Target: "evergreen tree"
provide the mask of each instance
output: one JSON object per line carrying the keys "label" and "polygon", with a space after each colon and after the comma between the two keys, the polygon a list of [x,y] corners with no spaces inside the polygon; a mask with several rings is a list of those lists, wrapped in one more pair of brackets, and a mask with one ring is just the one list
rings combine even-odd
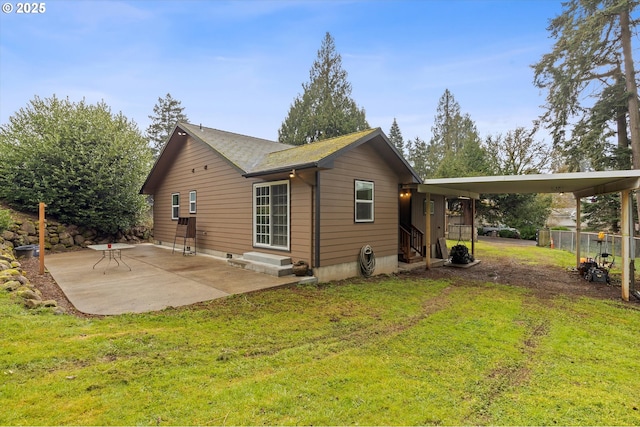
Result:
{"label": "evergreen tree", "polygon": [[146,135],[152,148],[154,153],[154,157],[157,157],[162,148],[168,139],[178,121],[188,122],[187,116],[183,113],[184,107],[181,106],[181,102],[174,99],[168,92],[165,98],[158,98],[158,101],[153,110],[154,115],[147,116],[153,121],[146,129]]}
{"label": "evergreen tree", "polygon": [[392,125],[389,132],[389,138],[392,143],[403,156],[405,155],[405,144],[403,139],[402,134],[395,118],[394,119]]}
{"label": "evergreen tree", "polygon": [[451,92],[447,88],[439,101],[437,112],[432,130],[432,137],[428,146],[426,164],[427,177],[434,178],[468,176],[488,174],[490,170],[485,151],[475,125],[468,114],[461,114],[460,107]]}
{"label": "evergreen tree", "polygon": [[331,35],[327,32],[310,71],[310,79],[308,83],[303,83],[303,94],[296,97],[287,116],[278,132],[278,142],[296,145],[301,145],[320,140],[334,137],[369,128],[365,115],[364,109],[360,109],[351,97],[351,85],[347,80],[347,73],[342,67],[341,57],[336,51],[334,41]]}
{"label": "evergreen tree", "polygon": [[[535,73],[534,84],[547,91],[546,111],[541,120],[551,130],[555,145],[564,150],[570,165],[576,170],[581,159],[587,159],[596,167],[605,167],[603,157],[615,155],[621,163],[616,170],[630,163],[621,157],[633,155],[633,168],[640,168],[640,111],[637,84],[632,55],[631,34],[638,24],[638,20],[631,20],[630,15],[640,2],[636,0],[569,0],[563,4],[563,12],[550,21],[549,32],[556,41],[551,52],[544,55],[540,61],[533,66]],[[613,135],[617,135],[617,149],[612,149],[605,141]]]}
{"label": "evergreen tree", "polygon": [[599,195],[586,199],[582,200],[581,207],[581,219],[586,222],[588,229],[599,231],[607,230],[616,233],[620,232],[620,193],[612,193]]}
{"label": "evergreen tree", "polygon": [[[535,73],[534,84],[547,91],[546,111],[542,118],[554,137],[554,144],[564,152],[566,162],[572,170],[578,170],[581,164],[588,163],[597,170],[612,168],[621,170],[632,167],[640,170],[640,101],[633,58],[632,35],[640,21],[631,19],[632,13],[640,3],[636,0],[569,0],[563,4],[562,13],[550,21],[549,32],[556,41],[551,52],[544,55],[540,61],[533,66]],[[616,201],[601,197],[593,202],[607,204],[601,208],[587,207],[593,211],[592,220],[602,213],[601,223],[609,222],[606,212]]]}
{"label": "evergreen tree", "polygon": [[0,198],[21,210],[35,212],[40,201],[46,203],[48,214],[62,221],[93,228],[103,232],[111,233],[129,228],[137,224],[147,206],[144,198],[139,191],[151,166],[151,151],[146,140],[141,134],[136,124],[119,113],[114,115],[103,101],[94,105],[82,101],[77,103],[54,97],[45,99],[35,97],[27,107],[21,109],[9,118],[9,123],[0,126]]}
{"label": "evergreen tree", "polygon": [[423,180],[429,176],[428,164],[429,148],[425,141],[416,136],[415,140],[410,140],[407,145],[408,155],[408,161]]}

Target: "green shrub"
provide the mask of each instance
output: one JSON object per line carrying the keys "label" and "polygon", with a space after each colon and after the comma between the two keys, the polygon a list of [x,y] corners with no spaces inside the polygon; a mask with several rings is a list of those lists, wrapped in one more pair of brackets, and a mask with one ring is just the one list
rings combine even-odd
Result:
{"label": "green shrub", "polygon": [[10,214],[10,210],[0,209],[0,232],[7,231],[13,222],[13,220]]}
{"label": "green shrub", "polygon": [[93,105],[84,102],[74,103],[66,99],[59,99],[55,97],[46,99],[37,97],[11,117],[8,124],[0,126],[0,197],[20,211],[35,212],[40,201],[46,203],[48,215],[61,221],[94,228],[101,232],[113,233],[136,225],[147,207],[145,197],[138,193],[150,168],[152,155],[146,139],[140,133],[136,124],[120,113],[114,115],[104,101]]}
{"label": "green shrub", "polygon": [[521,227],[520,230],[520,236],[522,239],[529,240],[536,240],[537,228],[531,225],[526,225],[528,226]]}
{"label": "green shrub", "polygon": [[498,233],[499,237],[504,238],[520,238],[520,234],[516,231],[506,230],[500,230]]}

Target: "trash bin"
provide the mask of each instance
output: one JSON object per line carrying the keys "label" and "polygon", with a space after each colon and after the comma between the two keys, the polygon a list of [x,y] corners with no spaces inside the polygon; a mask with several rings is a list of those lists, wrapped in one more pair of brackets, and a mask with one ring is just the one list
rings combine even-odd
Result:
{"label": "trash bin", "polygon": [[16,258],[31,258],[33,255],[34,249],[34,245],[25,245],[23,246],[19,246],[14,248],[14,249],[16,253]]}
{"label": "trash bin", "polygon": [[551,234],[550,229],[546,228],[547,229],[540,229],[538,230],[537,241],[537,246],[542,247],[550,247],[551,238]]}

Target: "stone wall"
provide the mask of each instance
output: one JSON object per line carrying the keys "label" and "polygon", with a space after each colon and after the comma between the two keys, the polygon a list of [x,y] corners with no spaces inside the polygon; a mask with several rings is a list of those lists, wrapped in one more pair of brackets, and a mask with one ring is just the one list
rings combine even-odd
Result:
{"label": "stone wall", "polygon": [[[44,301],[39,290],[31,284],[14,253],[14,248],[26,245],[39,245],[39,221],[20,215],[16,215],[12,212],[13,222],[8,229],[0,234],[0,289],[10,293],[27,308],[49,307],[57,313],[64,313],[63,309],[57,306],[56,300]],[[152,239],[151,230],[145,227],[136,227],[124,233],[118,233],[114,235],[105,235],[88,228],[62,224],[58,222],[47,220],[45,224],[44,248],[48,251],[57,252],[71,250],[89,245],[114,242],[125,243],[138,243]]]}
{"label": "stone wall", "polygon": [[[86,247],[93,244],[110,243],[139,243],[143,241],[148,241],[152,238],[151,230],[145,227],[135,227],[124,233],[120,232],[114,235],[99,234],[93,229],[71,225],[66,225],[53,221],[46,220],[44,237],[45,243],[43,247],[47,250],[57,252],[68,250],[77,247]],[[0,246],[12,248],[25,245],[39,245],[39,221],[22,217],[21,219],[14,219],[14,223],[0,235]]]}
{"label": "stone wall", "polygon": [[47,307],[53,310],[58,314],[64,313],[64,310],[58,306],[56,300],[43,300],[42,295],[38,289],[32,285],[26,276],[26,272],[22,270],[20,262],[16,260],[11,249],[0,244],[0,289],[4,291],[8,292],[26,307],[31,309],[41,307]]}

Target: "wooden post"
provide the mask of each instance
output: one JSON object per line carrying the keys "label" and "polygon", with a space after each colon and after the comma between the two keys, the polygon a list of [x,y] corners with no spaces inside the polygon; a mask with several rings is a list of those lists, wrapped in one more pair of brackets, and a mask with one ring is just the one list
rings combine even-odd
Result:
{"label": "wooden post", "polygon": [[426,217],[425,222],[426,252],[425,256],[426,264],[426,268],[428,271],[431,267],[431,244],[432,240],[431,231],[431,197],[430,193],[425,193],[426,203]]}
{"label": "wooden post", "polygon": [[475,200],[472,196],[470,199],[472,216],[471,214],[471,252],[473,257],[475,258],[475,218],[476,214],[475,207]]}
{"label": "wooden post", "polygon": [[631,240],[633,235],[632,220],[632,204],[630,201],[630,190],[621,191],[621,214],[622,262],[622,275],[621,279],[622,299],[625,301],[629,301],[629,296],[632,270],[630,264],[635,256],[631,256]]}
{"label": "wooden post", "polygon": [[39,274],[42,275],[44,274],[45,266],[44,260],[45,260],[45,208],[45,203],[41,202],[39,204]]}
{"label": "wooden post", "polygon": [[[581,240],[581,198],[576,197],[576,268],[579,268],[581,261],[581,250],[580,246]],[[551,229],[550,232],[551,235]]]}

